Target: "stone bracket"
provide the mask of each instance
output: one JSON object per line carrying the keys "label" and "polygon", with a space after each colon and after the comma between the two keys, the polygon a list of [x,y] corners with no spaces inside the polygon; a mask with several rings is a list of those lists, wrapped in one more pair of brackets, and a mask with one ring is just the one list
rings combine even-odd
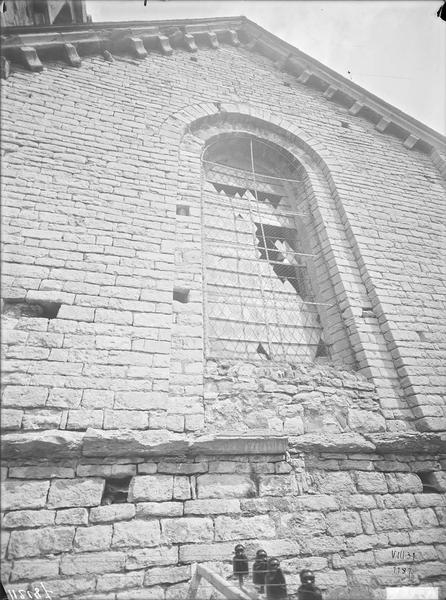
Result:
{"label": "stone bracket", "polygon": [[191,52],[196,52],[198,49],[193,34],[188,33],[184,33],[184,43],[187,50]]}
{"label": "stone bracket", "polygon": [[211,31],[212,32],[206,32],[204,35],[211,48],[216,49],[220,48],[219,47],[219,42],[217,36],[215,32]]}
{"label": "stone bracket", "polygon": [[81,60],[76,49],[74,45],[70,43],[66,43],[62,45],[65,58],[70,66],[77,67],[81,67]]}
{"label": "stone bracket", "polygon": [[308,70],[305,70],[298,76],[297,81],[304,84],[308,83],[309,80],[312,75],[312,72]]}
{"label": "stone bracket", "polygon": [[328,99],[332,99],[333,97],[339,90],[336,86],[330,84],[323,94],[324,97]]}
{"label": "stone bracket", "polygon": [[132,37],[128,36],[130,37],[125,38],[125,43],[127,47],[135,58],[140,59],[146,58],[148,55],[147,51],[144,46],[142,39],[137,37]]}
{"label": "stone bracket", "polygon": [[18,53],[20,61],[27,68],[31,71],[35,72],[39,72],[43,70],[43,66],[40,60],[34,47],[26,46],[22,46],[18,48]]}
{"label": "stone bracket", "polygon": [[157,35],[157,42],[162,54],[167,55],[171,55],[173,51],[170,41],[168,37],[163,35],[159,35],[158,37]]}
{"label": "stone bracket", "polygon": [[359,101],[355,101],[353,105],[348,109],[349,114],[356,116],[364,107],[364,105],[363,103]]}
{"label": "stone bracket", "polygon": [[412,134],[411,134],[404,140],[403,144],[406,148],[411,149],[412,149],[415,145],[420,139],[420,138]]}
{"label": "stone bracket", "polygon": [[1,56],[0,59],[1,60],[0,69],[1,78],[6,80],[9,76],[10,72],[10,62],[3,56]]}
{"label": "stone bracket", "polygon": [[376,130],[380,132],[384,132],[391,123],[392,122],[391,119],[384,117],[382,117],[379,122],[375,125]]}

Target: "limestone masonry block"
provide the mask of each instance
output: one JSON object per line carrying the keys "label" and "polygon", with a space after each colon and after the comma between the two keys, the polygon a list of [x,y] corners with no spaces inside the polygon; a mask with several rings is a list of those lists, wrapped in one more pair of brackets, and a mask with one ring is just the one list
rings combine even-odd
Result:
{"label": "limestone masonry block", "polygon": [[359,492],[368,494],[372,494],[379,493],[384,494],[388,492],[388,490],[385,475],[381,473],[357,472],[357,487]]}
{"label": "limestone masonry block", "polygon": [[183,502],[144,502],[136,504],[136,516],[142,518],[150,518],[154,516],[170,516],[174,517],[183,515]]}
{"label": "limestone masonry block", "polygon": [[98,526],[80,527],[77,528],[74,542],[74,548],[76,552],[97,551],[106,550],[110,547],[112,536],[112,525],[96,525]]}
{"label": "limestone masonry block", "polygon": [[114,504],[106,506],[108,505],[95,507],[90,509],[90,519],[91,523],[108,522],[112,522],[131,519],[135,516],[135,506],[132,504]]}
{"label": "limestone masonry block", "polygon": [[423,486],[420,478],[416,474],[408,473],[386,473],[386,478],[388,489],[390,493],[403,492],[412,492],[410,493],[422,492]]}
{"label": "limestone masonry block", "polygon": [[223,474],[206,474],[197,476],[198,498],[233,498],[248,497],[255,494],[255,484],[248,476],[233,474],[229,475]]}
{"label": "limestone masonry block", "polygon": [[178,546],[157,546],[157,547],[138,549],[134,550],[131,549],[127,551],[126,570],[132,570],[155,566],[170,565],[175,565],[178,561]]}
{"label": "limestone masonry block", "polygon": [[386,531],[391,531],[411,528],[411,524],[404,510],[400,509],[392,509],[388,510],[372,510],[370,513],[377,532]]}
{"label": "limestone masonry block", "polygon": [[40,508],[45,506],[49,485],[49,481],[7,481],[2,484],[2,499],[1,497],[2,510],[11,510],[31,508]]}
{"label": "limestone masonry block", "polygon": [[160,543],[160,523],[156,520],[152,521],[135,520],[128,522],[123,522],[115,523],[113,527],[114,531],[112,545],[113,548],[126,547],[136,547],[155,546]]}
{"label": "limestone masonry block", "polygon": [[29,530],[13,531],[11,534],[9,543],[8,556],[13,559],[26,557],[52,555],[71,550],[75,531],[74,527],[48,527],[37,530],[33,529]]}
{"label": "limestone masonry block", "polygon": [[167,475],[149,475],[145,476],[136,476],[132,481],[129,488],[129,501],[142,501],[146,500],[151,501],[168,501],[173,499],[173,476]]}
{"label": "limestone masonry block", "polygon": [[56,524],[59,525],[63,524],[66,525],[87,525],[88,521],[88,513],[87,509],[83,508],[72,508],[70,509],[63,509],[57,511],[56,520]]}
{"label": "limestone masonry block", "polygon": [[79,478],[72,480],[64,479],[53,480],[51,486],[48,498],[48,507],[77,507],[94,506],[100,504],[105,483],[103,479],[95,478]]}
{"label": "limestone masonry block", "polygon": [[219,499],[206,499],[204,500],[192,500],[184,502],[184,514],[187,515],[191,514],[194,515],[222,514],[229,513],[240,513],[240,500],[236,499],[227,499],[223,502]]}
{"label": "limestone masonry block", "polygon": [[363,533],[360,516],[354,512],[340,511],[342,512],[332,513],[327,516],[327,524],[329,533],[334,536],[339,535],[357,535]]}
{"label": "limestone masonry block", "polygon": [[59,573],[59,569],[60,557],[52,557],[54,558],[47,559],[15,560],[13,570],[11,576],[11,581],[27,580],[40,578],[57,577]]}
{"label": "limestone masonry block", "polygon": [[220,516],[215,519],[215,540],[222,541],[255,538],[274,538],[276,535],[276,530],[273,521],[267,516],[261,515],[252,517],[234,517]]}
{"label": "limestone masonry block", "polygon": [[2,529],[26,528],[39,527],[43,527],[54,524],[55,520],[56,512],[49,510],[14,510],[16,511],[9,512],[5,514],[2,520]]}
{"label": "limestone masonry block", "polygon": [[120,570],[124,567],[127,555],[123,552],[104,551],[102,552],[91,552],[83,554],[74,555],[67,555],[62,558],[61,563],[61,573],[64,575],[84,575],[91,574],[91,575],[116,571]]}
{"label": "limestone masonry block", "polygon": [[170,544],[175,543],[200,542],[205,542],[212,541],[214,537],[213,521],[209,518],[188,517],[184,517],[180,519],[165,519],[161,520],[162,536],[166,543]]}

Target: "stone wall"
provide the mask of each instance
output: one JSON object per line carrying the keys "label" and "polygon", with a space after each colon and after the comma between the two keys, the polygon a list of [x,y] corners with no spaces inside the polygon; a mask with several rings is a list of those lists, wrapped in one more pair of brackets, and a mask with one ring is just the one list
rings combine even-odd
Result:
{"label": "stone wall", "polygon": [[[244,542],[251,562],[258,547],[281,558],[291,593],[296,593],[299,569],[311,566],[327,599],[381,599],[384,586],[446,583],[445,494],[423,492],[423,484],[414,471],[438,471],[438,490],[446,491],[438,457],[399,455],[312,453],[293,452],[285,455],[218,456],[200,455],[186,459],[121,458],[64,460],[51,463],[9,463],[3,495],[2,541],[4,556],[2,579],[9,589],[32,589],[42,582],[57,598],[74,597],[81,600],[184,599],[193,562],[201,562],[227,577],[231,572],[231,559],[235,543]],[[106,480],[130,477],[128,502],[101,506]],[[203,587],[199,597],[208,598],[210,591]]]}

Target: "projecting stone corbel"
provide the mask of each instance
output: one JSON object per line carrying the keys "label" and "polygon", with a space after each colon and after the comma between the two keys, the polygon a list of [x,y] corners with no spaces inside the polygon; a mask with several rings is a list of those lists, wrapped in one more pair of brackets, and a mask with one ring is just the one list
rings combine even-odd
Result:
{"label": "projecting stone corbel", "polygon": [[170,41],[168,37],[163,35],[159,35],[158,37],[157,35],[157,41],[162,54],[167,55],[171,55],[173,51]]}
{"label": "projecting stone corbel", "polygon": [[219,47],[219,42],[217,38],[217,36],[215,32],[211,31],[212,32],[205,32],[204,36],[208,42],[211,48],[216,49],[220,48]]}
{"label": "projecting stone corbel", "polygon": [[363,103],[359,101],[355,101],[353,105],[350,107],[348,112],[352,115],[356,115],[364,108],[364,104]]}
{"label": "projecting stone corbel", "polygon": [[412,149],[419,140],[421,138],[419,138],[412,134],[411,134],[404,140],[403,144],[406,148],[411,149]]}
{"label": "projecting stone corbel", "polygon": [[64,43],[63,46],[63,52],[66,60],[70,66],[77,67],[81,67],[81,60],[74,45],[70,43]]}
{"label": "projecting stone corbel", "polygon": [[187,50],[191,52],[195,52],[199,49],[198,48],[196,44],[194,36],[191,34],[185,33],[184,36],[184,43]]}
{"label": "projecting stone corbel", "polygon": [[43,70],[43,66],[40,60],[34,47],[28,46],[22,46],[18,48],[18,52],[19,58],[26,68],[34,72],[38,72]]}
{"label": "projecting stone corbel", "polygon": [[227,30],[226,37],[229,44],[236,46],[240,45],[240,40],[239,40],[237,32],[234,30]]}
{"label": "projecting stone corbel", "polygon": [[113,62],[114,60],[114,59],[110,51],[106,50],[104,50],[102,54],[103,58],[108,62]]}
{"label": "projecting stone corbel", "polygon": [[125,41],[128,49],[129,49],[135,58],[142,59],[147,57],[148,55],[141,38],[133,37],[127,37]]}
{"label": "projecting stone corbel", "polygon": [[383,117],[382,117],[379,122],[375,125],[376,130],[380,132],[384,132],[391,123],[391,121],[389,118]]}
{"label": "projecting stone corbel", "polygon": [[339,91],[337,87],[330,84],[323,94],[324,97],[328,99],[332,99],[335,94]]}
{"label": "projecting stone corbel", "polygon": [[275,68],[280,71],[285,71],[290,57],[292,55],[288,54],[285,56],[283,56],[276,61],[274,63]]}
{"label": "projecting stone corbel", "polygon": [[0,61],[1,59],[0,70],[1,78],[6,80],[9,76],[10,72],[10,62],[3,56],[2,55]]}
{"label": "projecting stone corbel", "polygon": [[298,76],[297,81],[304,84],[308,83],[309,80],[312,75],[311,71],[307,70],[305,70]]}

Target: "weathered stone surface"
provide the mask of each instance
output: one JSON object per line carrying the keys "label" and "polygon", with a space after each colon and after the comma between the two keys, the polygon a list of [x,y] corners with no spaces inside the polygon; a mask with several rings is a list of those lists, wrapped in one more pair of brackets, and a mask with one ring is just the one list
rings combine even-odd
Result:
{"label": "weathered stone surface", "polygon": [[248,497],[255,494],[255,484],[248,476],[233,474],[229,475],[225,474],[204,474],[197,477],[198,495],[199,498],[233,498]]}
{"label": "weathered stone surface", "polygon": [[126,556],[124,552],[103,551],[101,552],[91,552],[83,554],[73,555],[67,555],[62,557],[60,568],[63,575],[80,575],[89,574],[93,575],[121,570],[125,566]]}
{"label": "weathered stone surface", "polygon": [[435,512],[432,508],[418,508],[410,509],[410,507],[407,511],[409,517],[412,524],[415,528],[429,528],[438,526],[438,519]]}
{"label": "weathered stone surface", "polygon": [[173,487],[173,498],[176,500],[187,500],[191,498],[192,494],[191,483],[189,477],[181,476],[174,476]]}
{"label": "weathered stone surface", "polygon": [[56,520],[56,524],[79,525],[87,525],[88,521],[88,511],[84,508],[74,508],[70,509],[63,509],[57,511]]}
{"label": "weathered stone surface", "polygon": [[112,536],[112,525],[96,525],[98,526],[82,527],[77,527],[74,543],[75,552],[99,551],[106,550],[110,547]]}
{"label": "weathered stone surface", "polygon": [[170,516],[174,517],[183,515],[183,503],[179,502],[145,502],[136,504],[136,516],[139,518],[151,518],[155,516]]}
{"label": "weathered stone surface", "polygon": [[34,479],[70,478],[75,477],[74,468],[54,465],[47,466],[17,467],[11,467],[9,473],[9,478]]}
{"label": "weathered stone surface", "polygon": [[382,473],[364,472],[357,472],[357,488],[360,493],[371,494],[386,494],[388,491],[386,479]]}
{"label": "weathered stone surface", "polygon": [[301,436],[294,437],[290,442],[290,448],[297,451],[328,452],[365,453],[375,451],[375,444],[356,433],[322,434],[312,434],[308,433]]}
{"label": "weathered stone surface", "polygon": [[100,592],[108,592],[112,590],[117,590],[122,589],[126,590],[129,588],[142,586],[143,582],[144,574],[143,572],[130,572],[132,573],[118,574],[107,574],[98,577],[98,581],[96,589]]}
{"label": "weathered stone surface", "polygon": [[332,536],[343,535],[357,535],[363,533],[360,516],[354,512],[341,511],[336,513],[332,513],[327,516],[328,531]]}
{"label": "weathered stone surface", "polygon": [[73,527],[49,527],[36,530],[35,529],[19,531],[12,531],[9,544],[8,555],[12,558],[17,558],[37,556],[43,556],[51,554],[57,554],[71,550],[75,531]]}
{"label": "weathered stone surface", "polygon": [[184,454],[189,449],[189,444],[185,438],[179,435],[164,431],[144,431],[114,430],[104,431],[93,429],[87,429],[83,447],[83,455],[89,456],[176,456]]}
{"label": "weathered stone surface", "polygon": [[146,567],[166,565],[175,565],[178,561],[178,547],[157,546],[152,548],[146,548],[134,550],[127,550],[126,570],[142,569]]}
{"label": "weathered stone surface", "polygon": [[160,543],[160,525],[158,521],[152,521],[135,520],[128,522],[121,522],[117,523],[113,526],[114,530],[112,544],[112,548],[127,547],[136,547],[155,546]]}
{"label": "weathered stone surface", "polygon": [[[96,578],[92,577],[81,577],[77,578],[61,578],[49,580],[45,580],[45,588],[52,591],[53,598],[77,597],[78,598],[80,594],[88,594],[89,599],[93,600],[93,595],[96,585]],[[31,583],[30,589],[41,588],[41,581],[38,579]],[[44,592],[41,592],[41,596],[44,597]]]}
{"label": "weathered stone surface", "polygon": [[2,506],[2,510],[11,510],[33,508],[40,508],[45,506],[49,486],[49,482],[45,481],[6,481],[1,484],[2,494],[1,502]]}
{"label": "weathered stone surface", "polygon": [[191,566],[178,566],[180,567],[160,568],[152,568],[146,571],[144,582],[144,586],[150,586],[169,583],[170,584],[179,582],[189,580],[191,576]]}
{"label": "weathered stone surface", "polygon": [[80,455],[83,437],[83,433],[63,431],[35,431],[21,434],[6,434],[2,436],[1,445],[1,451],[4,459],[8,459],[30,457],[34,459],[41,457],[45,458],[50,456],[54,459],[57,458],[74,457]]}
{"label": "weathered stone surface", "polygon": [[411,525],[406,513],[401,509],[391,509],[387,510],[372,510],[370,513],[376,529],[378,532],[383,531],[390,531],[404,529],[410,529]]}
{"label": "weathered stone surface", "polygon": [[36,510],[34,511],[29,510],[15,511],[6,513],[2,521],[2,529],[42,527],[54,524],[56,512],[55,511],[45,510]]}
{"label": "weathered stone surface", "polygon": [[320,476],[317,482],[317,487],[318,491],[324,494],[350,494],[356,491],[350,475],[348,473],[342,472],[335,473],[327,472],[321,478]]}
{"label": "weathered stone surface", "polygon": [[262,515],[250,517],[234,517],[220,516],[215,519],[215,539],[219,541],[236,540],[254,538],[273,538],[277,535],[274,523],[268,516]]}
{"label": "weathered stone surface", "polygon": [[204,515],[213,514],[236,513],[240,513],[240,500],[236,499],[227,499],[223,502],[219,499],[208,499],[204,500],[192,500],[184,502],[184,515]]}
{"label": "weathered stone surface", "polygon": [[297,485],[293,474],[288,475],[272,475],[260,476],[259,481],[259,494],[262,496],[280,496],[296,494],[297,492]]}
{"label": "weathered stone surface", "polygon": [[367,434],[367,439],[371,441],[376,447],[377,452],[381,454],[389,453],[404,454],[432,453],[433,454],[446,451],[446,437],[440,434],[428,432],[397,432],[393,433],[385,433]]}
{"label": "weathered stone surface", "polygon": [[11,582],[22,580],[26,580],[40,578],[45,579],[49,577],[57,577],[59,573],[59,569],[60,557],[56,557],[49,559],[35,559],[15,560],[11,576]]}
{"label": "weathered stone surface", "polygon": [[173,476],[167,475],[148,475],[146,476],[138,476],[133,479],[129,488],[129,500],[133,502],[138,501],[168,501],[173,499]]}
{"label": "weathered stone surface", "polygon": [[[207,472],[208,468],[207,462],[189,463],[177,463],[161,462],[158,464],[157,471],[161,473],[179,475],[188,475],[199,474]],[[138,469],[139,471],[142,465],[139,465]]]}
{"label": "weathered stone surface", "polygon": [[209,518],[189,517],[184,517],[180,519],[161,519],[162,537],[166,544],[192,542],[205,542],[212,541],[214,537],[213,521]]}
{"label": "weathered stone surface", "polygon": [[135,506],[132,504],[114,504],[110,505],[107,505],[95,507],[90,510],[90,523],[113,522],[121,520],[127,520],[133,518],[135,515]]}
{"label": "weathered stone surface", "polygon": [[100,504],[105,483],[104,479],[94,478],[79,478],[75,479],[70,479],[66,480],[60,479],[52,481],[48,498],[48,507],[77,507],[94,506]]}
{"label": "weathered stone surface", "polygon": [[386,427],[385,420],[383,416],[377,412],[354,409],[349,409],[348,414],[348,420],[350,428],[354,431],[363,432],[378,432],[385,431]]}
{"label": "weathered stone surface", "polygon": [[422,492],[423,486],[420,478],[416,474],[410,473],[387,473],[386,478],[388,489],[390,493],[407,492],[415,493],[418,492]]}
{"label": "weathered stone surface", "polygon": [[228,556],[232,556],[234,548],[234,544],[230,541],[225,543],[201,544],[189,544],[181,545],[179,549],[179,558],[180,562],[185,563],[209,561],[217,561],[226,560]]}

